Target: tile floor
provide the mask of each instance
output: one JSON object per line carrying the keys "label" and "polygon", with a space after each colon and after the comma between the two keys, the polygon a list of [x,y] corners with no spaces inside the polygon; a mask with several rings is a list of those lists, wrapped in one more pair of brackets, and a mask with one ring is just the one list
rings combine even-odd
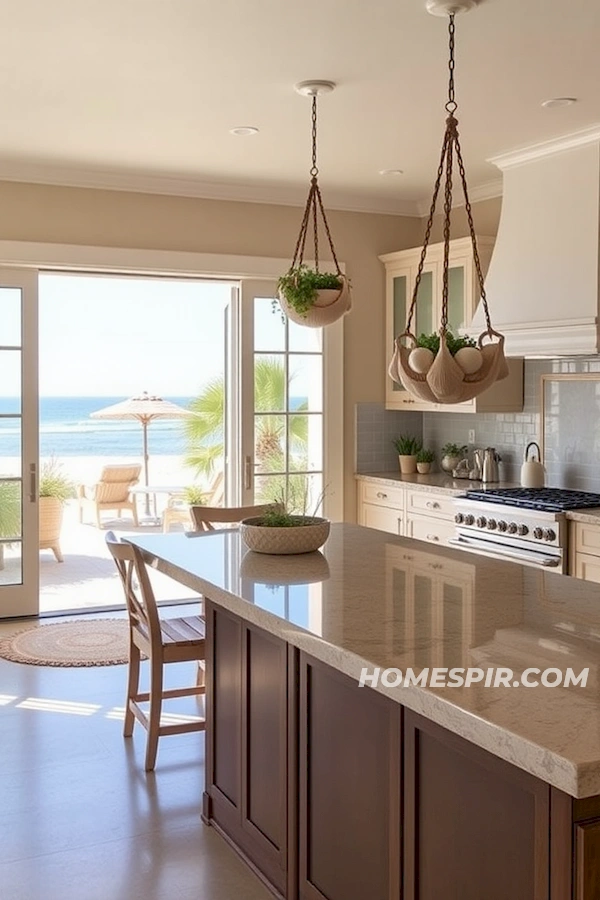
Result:
{"label": "tile floor", "polygon": [[[201,824],[200,816],[203,775],[204,735],[192,734],[160,738],[156,772],[143,773],[144,731],[136,726],[133,739],[125,741],[121,735],[125,667],[57,668],[18,665],[0,658],[0,898],[8,900],[268,900],[270,893],[214,830]],[[194,676],[176,665],[167,667],[168,681],[173,686]],[[0,636],[20,626],[14,622],[0,624]],[[195,704],[194,698],[184,698],[172,703]],[[184,712],[183,707],[168,707],[175,712]]]}

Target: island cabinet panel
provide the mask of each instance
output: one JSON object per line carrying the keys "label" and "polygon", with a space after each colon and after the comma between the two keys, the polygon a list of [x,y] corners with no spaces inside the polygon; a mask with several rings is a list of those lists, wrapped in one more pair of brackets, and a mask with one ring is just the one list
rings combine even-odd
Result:
{"label": "island cabinet panel", "polygon": [[404,736],[404,900],[549,900],[550,789],[548,785],[413,713],[406,710]]}
{"label": "island cabinet panel", "polygon": [[299,731],[299,899],[304,900],[396,900],[400,897],[401,847],[400,835],[401,707],[369,688],[361,687],[353,680],[301,652],[300,658]]}
{"label": "island cabinet panel", "polygon": [[575,881],[576,887],[575,896],[576,900],[598,900],[600,896],[600,818],[592,821],[577,824],[575,828]]}
{"label": "island cabinet panel", "polygon": [[204,812],[206,820],[219,827],[238,849],[282,896],[287,897],[288,839],[288,667],[286,643],[264,631],[256,628],[230,613],[207,602],[206,611],[208,644],[207,673],[207,750]]}

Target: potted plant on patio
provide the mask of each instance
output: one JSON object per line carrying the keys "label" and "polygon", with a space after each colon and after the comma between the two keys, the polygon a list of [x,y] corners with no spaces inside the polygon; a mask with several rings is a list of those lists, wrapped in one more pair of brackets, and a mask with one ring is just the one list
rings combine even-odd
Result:
{"label": "potted plant on patio", "polygon": [[[19,482],[15,481],[5,481],[0,483],[0,538],[15,538],[19,536],[21,531],[21,490]],[[6,545],[4,542],[0,542],[0,569],[4,569],[4,552]]]}
{"label": "potted plant on patio", "polygon": [[62,525],[64,504],[69,499],[75,496],[74,484],[62,471],[60,463],[56,459],[52,458],[41,465],[39,487],[39,549],[52,549],[57,561],[62,562],[63,558],[60,546],[60,534]]}

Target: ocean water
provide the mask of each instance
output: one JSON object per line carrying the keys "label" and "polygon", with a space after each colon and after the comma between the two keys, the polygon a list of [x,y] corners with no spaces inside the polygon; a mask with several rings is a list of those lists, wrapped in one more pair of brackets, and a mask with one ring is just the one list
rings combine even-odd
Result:
{"label": "ocean water", "polygon": [[[90,418],[90,413],[124,400],[120,397],[40,397],[40,457],[96,456],[139,457],[142,452],[142,428],[140,422],[133,420],[100,420]],[[157,419],[148,424],[148,443],[150,455],[182,455],[185,449],[183,419]],[[20,420],[0,418],[0,457],[12,457],[20,455]],[[19,413],[19,402],[17,398],[2,398],[0,400],[0,413]],[[172,402],[186,408],[191,401],[192,397],[164,397]]]}

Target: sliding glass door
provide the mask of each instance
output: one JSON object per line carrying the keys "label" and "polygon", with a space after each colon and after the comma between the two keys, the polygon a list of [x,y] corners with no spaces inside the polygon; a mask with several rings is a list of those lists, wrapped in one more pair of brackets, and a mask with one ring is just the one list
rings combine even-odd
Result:
{"label": "sliding glass door", "polygon": [[38,451],[37,340],[37,271],[0,269],[0,618],[37,614],[39,602],[39,571],[37,476]]}

